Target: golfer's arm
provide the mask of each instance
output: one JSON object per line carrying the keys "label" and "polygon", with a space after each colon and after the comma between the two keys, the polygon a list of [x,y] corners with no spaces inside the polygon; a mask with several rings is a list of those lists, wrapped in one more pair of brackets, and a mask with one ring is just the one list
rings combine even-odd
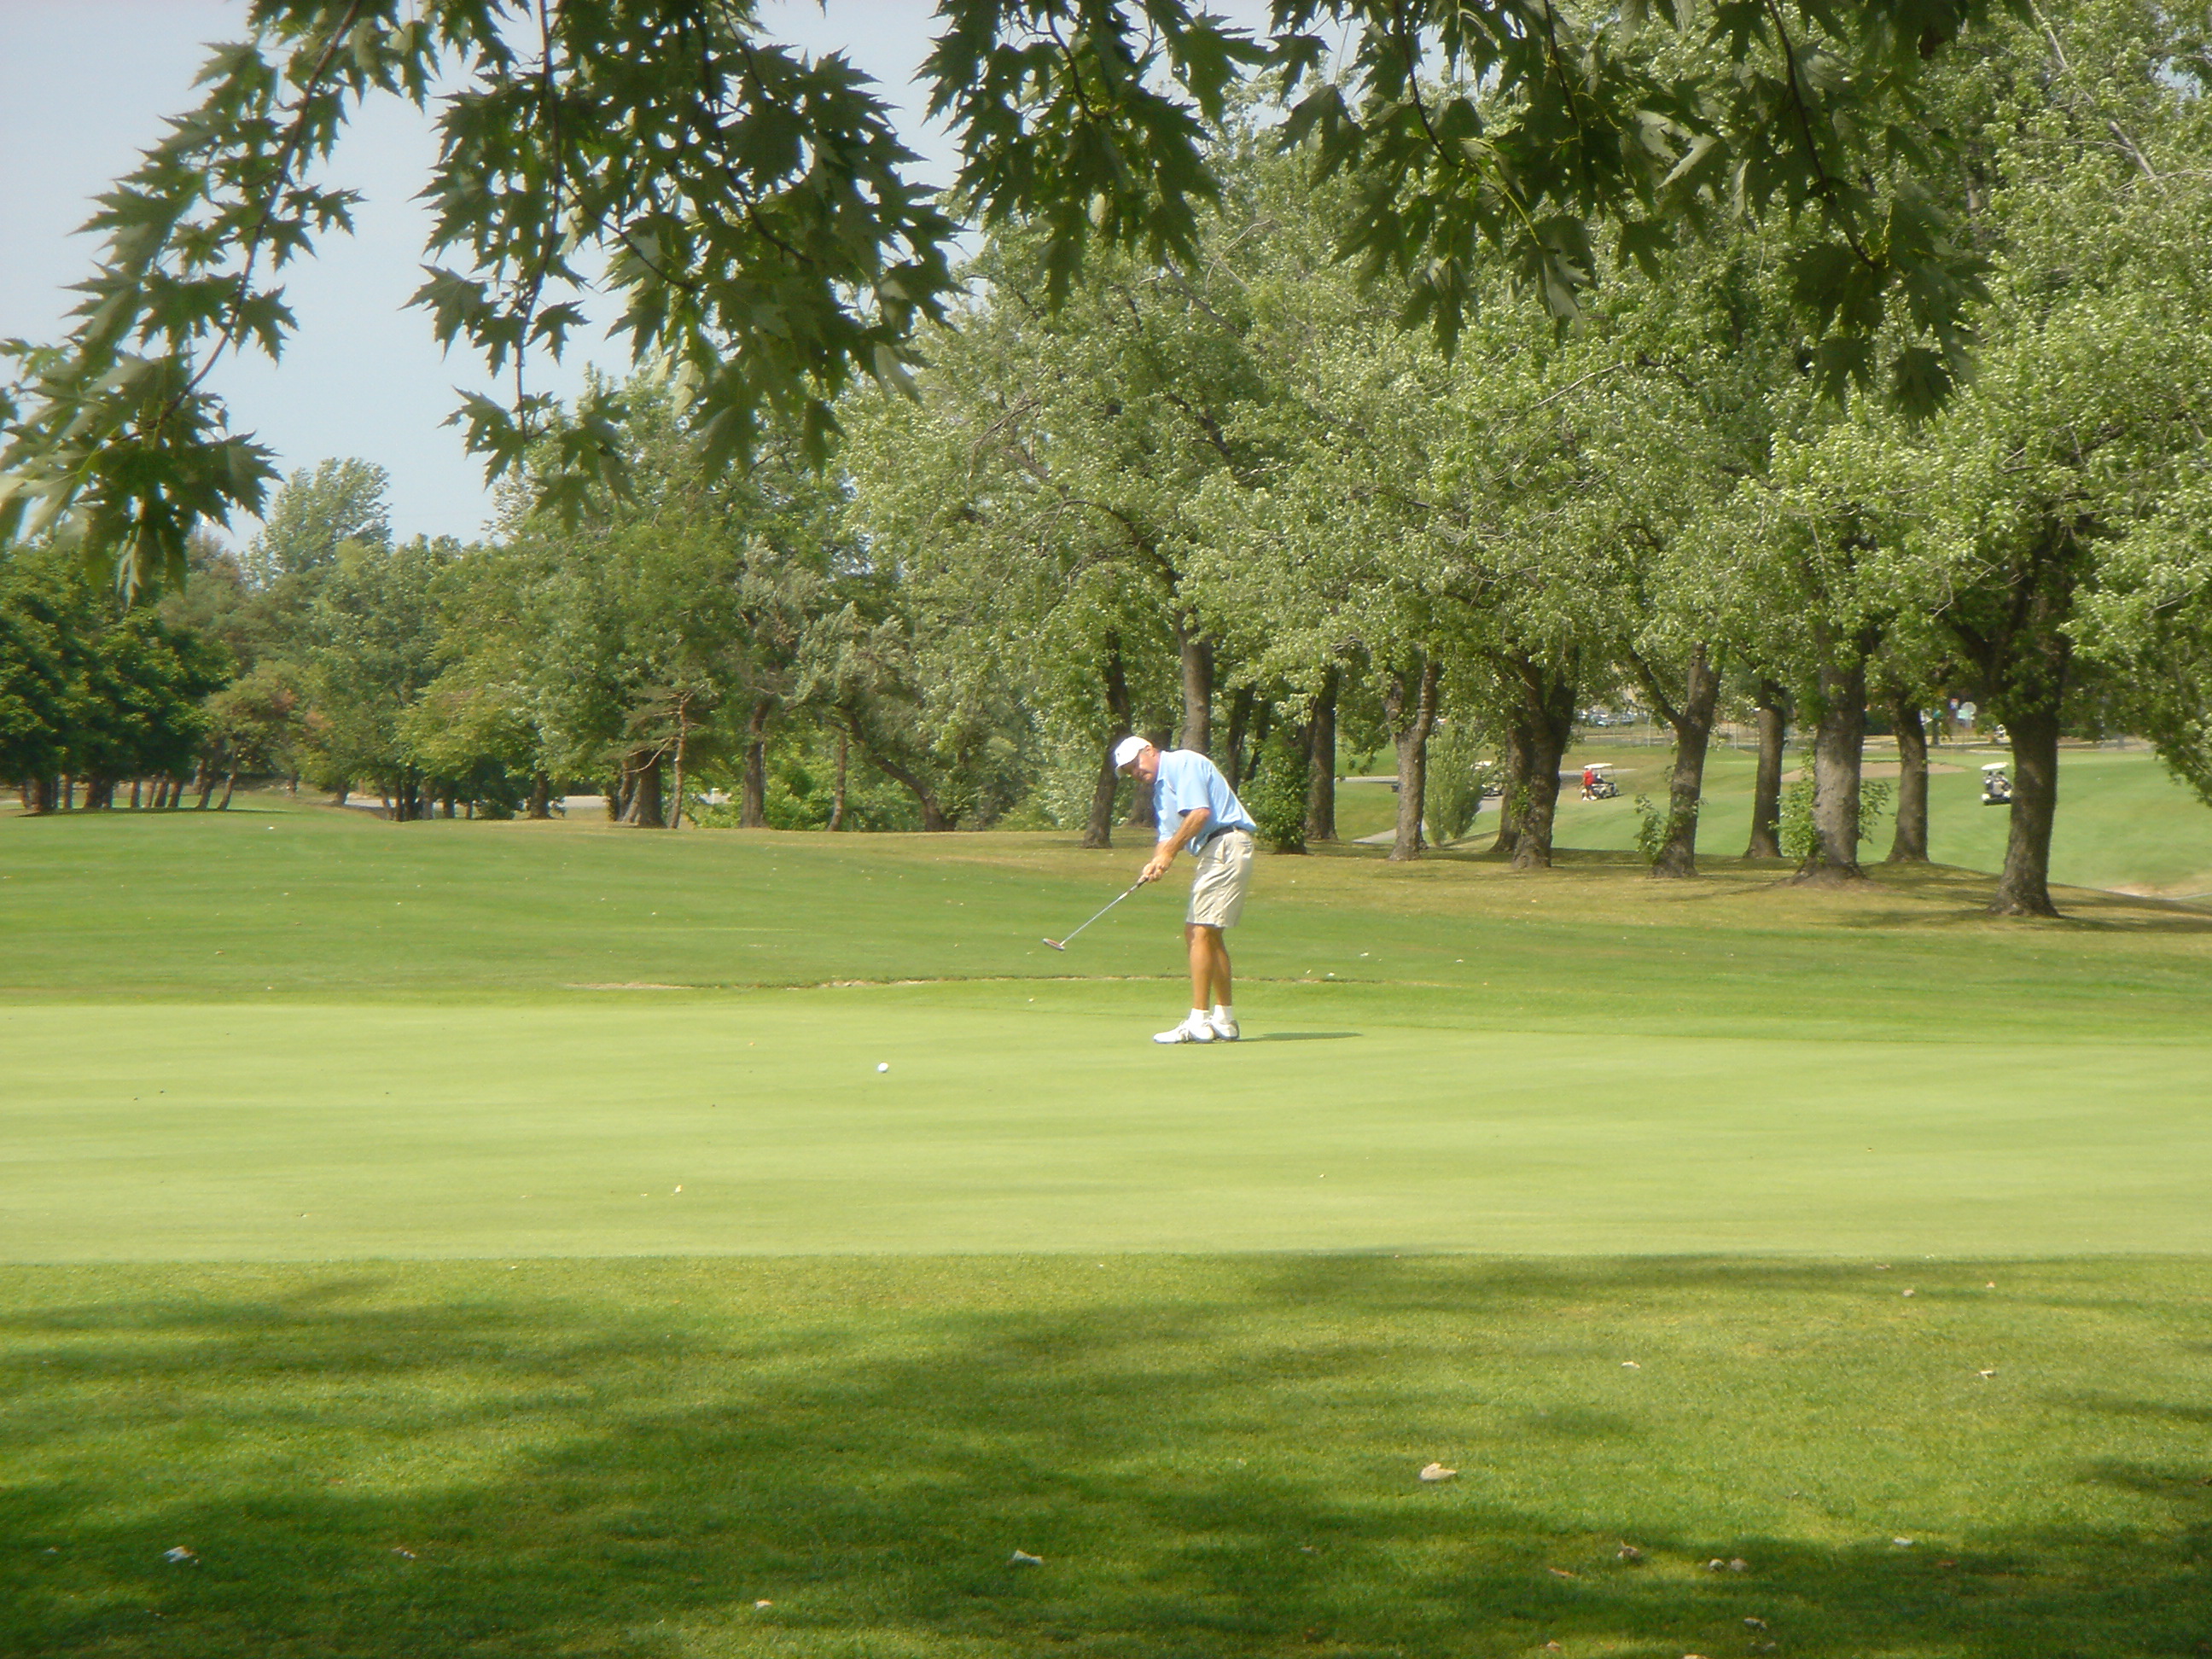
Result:
{"label": "golfer's arm", "polygon": [[1175,833],[1161,849],[1166,861],[1170,861],[1199,832],[1210,819],[1210,809],[1202,806],[1192,810],[1184,815]]}

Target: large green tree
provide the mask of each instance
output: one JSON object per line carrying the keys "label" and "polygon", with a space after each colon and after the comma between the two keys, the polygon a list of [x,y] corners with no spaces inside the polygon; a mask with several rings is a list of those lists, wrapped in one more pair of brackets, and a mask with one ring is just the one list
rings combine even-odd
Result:
{"label": "large green tree", "polygon": [[[744,453],[772,414],[793,422],[817,452],[833,428],[832,401],[855,376],[901,380],[919,326],[942,315],[957,222],[913,180],[886,106],[841,55],[813,58],[773,42],[750,0],[253,0],[244,40],[218,48],[201,76],[206,94],[101,202],[90,226],[108,238],[69,340],[31,365],[0,462],[0,526],[54,525],[133,580],[180,576],[194,526],[258,507],[272,473],[266,448],[234,430],[206,376],[227,350],[279,351],[294,323],[281,287],[285,264],[349,224],[355,194],[324,173],[341,133],[368,99],[441,100],[441,153],[424,189],[437,210],[421,303],[441,341],[464,343],[514,384],[506,401],[471,396],[458,415],[495,471],[555,442],[554,492],[571,506],[618,470],[599,404],[556,425],[526,368],[588,322],[577,282],[588,256],[603,256],[618,331],[641,357],[679,365],[687,411],[713,461]],[[1270,29],[1253,40],[1184,0],[946,0],[929,72],[964,157],[954,204],[986,225],[1041,224],[1054,289],[1065,292],[1089,243],[1187,261],[1197,250],[1200,209],[1220,192],[1206,145],[1241,76],[1276,73],[1296,100],[1283,135],[1353,187],[1345,251],[1450,342],[1487,267],[1501,266],[1556,317],[1575,315],[1606,248],[1636,264],[1715,215],[1772,213],[1804,228],[1793,276],[1827,380],[1887,382],[1905,404],[1927,406],[1948,386],[1980,266],[1924,182],[1942,161],[1919,106],[1920,66],[1985,14],[1988,0],[1729,0],[1708,7],[1580,8],[1549,0],[1279,0]]]}

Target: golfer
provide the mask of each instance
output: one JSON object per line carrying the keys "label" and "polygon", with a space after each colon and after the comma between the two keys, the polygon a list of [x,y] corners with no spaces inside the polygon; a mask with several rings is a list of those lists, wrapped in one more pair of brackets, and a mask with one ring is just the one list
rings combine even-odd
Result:
{"label": "golfer", "polygon": [[1237,1041],[1240,1034],[1233,1004],[1231,959],[1223,934],[1239,920],[1253,866],[1255,824],[1218,769],[1205,754],[1184,749],[1164,752],[1139,736],[1123,738],[1113,753],[1116,769],[1152,786],[1159,845],[1139,876],[1140,882],[1156,881],[1167,872],[1178,851],[1190,850],[1197,863],[1186,921],[1193,1005],[1186,1021],[1154,1036],[1163,1044]]}

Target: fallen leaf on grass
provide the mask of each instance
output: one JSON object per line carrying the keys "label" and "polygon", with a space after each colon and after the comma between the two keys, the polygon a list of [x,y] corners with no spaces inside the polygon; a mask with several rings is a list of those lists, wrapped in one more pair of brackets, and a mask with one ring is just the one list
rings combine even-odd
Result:
{"label": "fallen leaf on grass", "polygon": [[1578,1578],[1579,1575],[1571,1571],[1555,1567],[1547,1567],[1547,1571],[1553,1575],[1562,1578],[1571,1579]]}
{"label": "fallen leaf on grass", "polygon": [[1622,1361],[1622,1368],[1630,1369],[1640,1369],[1640,1363],[1632,1360]]}
{"label": "fallen leaf on grass", "polygon": [[164,1559],[173,1564],[182,1565],[198,1563],[197,1554],[190,1548],[179,1546],[173,1547],[164,1553]]}
{"label": "fallen leaf on grass", "polygon": [[1012,1553],[1007,1565],[1012,1567],[1031,1567],[1043,1565],[1042,1558],[1017,1548]]}
{"label": "fallen leaf on grass", "polygon": [[1616,1559],[1622,1561],[1632,1562],[1641,1560],[1644,1553],[1638,1547],[1623,1541],[1617,1551]]}
{"label": "fallen leaf on grass", "polygon": [[772,1601],[763,1599],[755,1601],[754,1607],[756,1610],[763,1610],[770,1608],[774,1605]]}
{"label": "fallen leaf on grass", "polygon": [[1763,1631],[1768,1628],[1766,1621],[1756,1616],[1746,1616],[1742,1621],[1747,1627]]}
{"label": "fallen leaf on grass", "polygon": [[394,1547],[391,1553],[410,1560],[416,1559],[415,1553],[404,1547]]}
{"label": "fallen leaf on grass", "polygon": [[1996,1370],[1992,1369],[1982,1370],[1978,1372],[1978,1376],[1984,1379],[1992,1378],[1996,1374]]}
{"label": "fallen leaf on grass", "polygon": [[1893,1537],[1893,1545],[1899,1547],[1911,1547],[1915,1540],[1908,1537]]}
{"label": "fallen leaf on grass", "polygon": [[1432,1462],[1419,1470],[1418,1478],[1424,1482],[1433,1483],[1446,1480],[1455,1477],[1459,1472],[1455,1469],[1448,1468],[1437,1462]]}

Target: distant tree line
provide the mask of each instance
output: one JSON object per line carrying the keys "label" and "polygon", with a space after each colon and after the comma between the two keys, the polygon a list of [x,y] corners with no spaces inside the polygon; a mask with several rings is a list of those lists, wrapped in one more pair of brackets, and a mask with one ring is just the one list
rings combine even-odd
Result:
{"label": "distant tree line", "polygon": [[[1897,235],[1945,226],[1977,336],[1972,374],[1943,405],[1832,395],[1871,371],[1887,302],[1841,285],[1866,362],[1836,363],[1838,337],[1804,308],[1837,286],[1785,226],[1717,222],[1680,248],[1601,247],[1648,273],[1584,295],[1571,325],[1534,315],[1504,268],[1471,285],[1452,350],[1416,330],[1340,257],[1373,209],[1354,176],[1324,179],[1274,142],[1281,111],[1260,93],[1226,112],[1207,162],[1223,192],[1176,254],[1097,251],[1073,275],[1051,227],[1009,220],[981,243],[942,320],[921,328],[909,392],[848,388],[822,422],[763,421],[742,467],[720,466],[677,367],[601,387],[524,454],[495,533],[481,543],[392,539],[376,468],[349,460],[293,477],[243,553],[196,543],[185,588],[123,610],[80,585],[64,625],[60,556],[28,546],[11,554],[0,637],[50,641],[0,700],[0,755],[36,797],[52,777],[185,779],[200,799],[241,772],[379,793],[395,817],[535,814],[586,784],[622,822],[860,829],[1058,824],[1098,848],[1146,807],[1112,772],[1110,744],[1130,730],[1213,754],[1280,849],[1331,840],[1340,754],[1388,750],[1399,781],[1395,860],[1468,830],[1486,783],[1503,792],[1494,853],[1527,868],[1551,862],[1561,762],[1581,709],[1632,700],[1674,738],[1666,793],[1641,805],[1655,873],[1693,876],[1706,750],[1723,718],[1754,723],[1761,749],[1749,855],[1794,859],[1806,880],[1859,879],[1869,804],[1860,761],[1869,717],[1898,736],[1895,860],[1926,859],[1926,709],[1970,695],[2010,742],[2015,789],[1997,909],[2045,915],[2061,736],[2136,731],[2212,800],[2212,486],[2204,435],[2212,369],[2212,144],[2201,39],[2172,14],[2130,0],[2081,0],[1978,32],[1929,70],[1921,118],[1948,143],[1933,173],[1901,142],[1881,192]],[[173,688],[144,750],[105,747],[70,723],[106,673]],[[1785,720],[1809,738],[1812,777],[1793,811],[1781,781]],[[629,488],[560,489],[580,445]]]}

